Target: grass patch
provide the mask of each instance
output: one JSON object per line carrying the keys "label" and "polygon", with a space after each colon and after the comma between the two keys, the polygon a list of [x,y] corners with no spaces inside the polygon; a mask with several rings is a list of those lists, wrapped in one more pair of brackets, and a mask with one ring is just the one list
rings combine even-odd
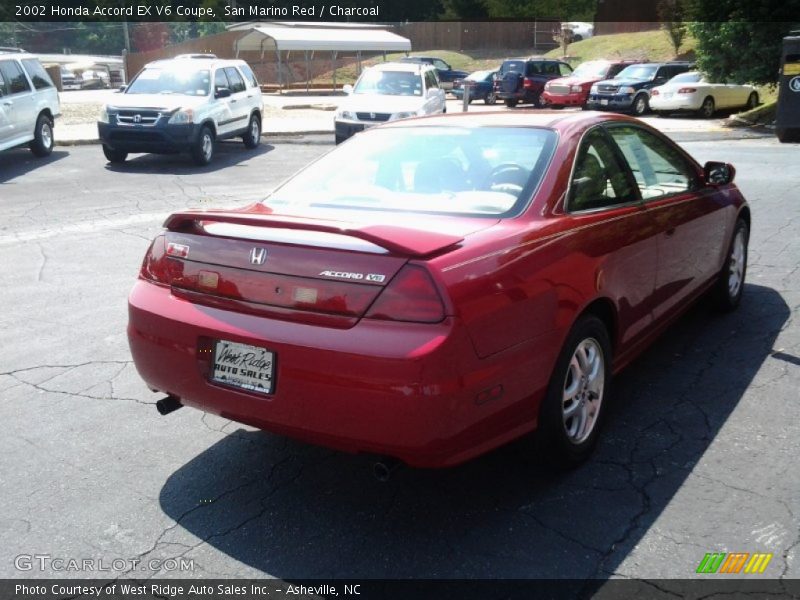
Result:
{"label": "grass patch", "polygon": [[727,121],[727,125],[733,127],[762,126],[774,124],[776,116],[777,100],[771,100],[751,110],[734,115]]}
{"label": "grass patch", "polygon": [[[693,60],[694,54],[695,40],[687,35],[677,57],[667,35],[663,30],[649,31],[598,36],[570,44],[567,49],[569,55],[566,60],[574,66],[588,60],[603,59],[628,59],[659,62],[679,59],[684,60]],[[547,57],[560,58],[562,53],[560,47],[547,53]]]}

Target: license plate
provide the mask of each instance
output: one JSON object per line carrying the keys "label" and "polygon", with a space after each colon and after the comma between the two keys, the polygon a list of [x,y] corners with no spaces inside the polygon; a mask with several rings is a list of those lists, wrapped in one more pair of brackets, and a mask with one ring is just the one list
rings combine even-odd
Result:
{"label": "license plate", "polygon": [[601,99],[600,101],[600,105],[602,106],[606,106],[609,104],[609,100],[607,99]]}
{"label": "license plate", "polygon": [[274,354],[266,349],[245,344],[223,340],[219,340],[215,342],[214,359],[211,380],[218,383],[264,394],[271,394],[273,388]]}
{"label": "license plate", "polygon": [[673,94],[671,93],[663,93],[662,95],[664,99],[669,99],[671,98]]}

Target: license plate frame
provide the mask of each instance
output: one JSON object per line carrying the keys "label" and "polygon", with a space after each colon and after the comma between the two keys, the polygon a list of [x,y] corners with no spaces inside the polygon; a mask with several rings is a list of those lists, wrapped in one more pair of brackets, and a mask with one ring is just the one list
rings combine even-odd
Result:
{"label": "license plate frame", "polygon": [[609,102],[609,100],[607,99],[601,99],[600,101],[600,105],[603,106],[608,106]]}
{"label": "license plate frame", "polygon": [[213,352],[209,377],[211,382],[217,384],[262,395],[269,395],[274,394],[276,353],[259,346],[221,339],[216,339],[213,344]]}

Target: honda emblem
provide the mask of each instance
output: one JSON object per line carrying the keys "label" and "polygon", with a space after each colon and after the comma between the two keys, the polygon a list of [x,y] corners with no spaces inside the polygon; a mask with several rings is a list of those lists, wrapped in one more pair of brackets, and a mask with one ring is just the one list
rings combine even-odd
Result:
{"label": "honda emblem", "polygon": [[141,123],[142,119],[141,115],[140,114],[136,114],[133,118],[133,122],[139,124],[137,123]]}
{"label": "honda emblem", "polygon": [[267,255],[266,249],[262,248],[254,247],[250,253],[250,263],[254,265],[261,265],[265,262]]}
{"label": "honda emblem", "polygon": [[370,114],[370,118],[374,120],[376,117],[376,113],[372,112]]}

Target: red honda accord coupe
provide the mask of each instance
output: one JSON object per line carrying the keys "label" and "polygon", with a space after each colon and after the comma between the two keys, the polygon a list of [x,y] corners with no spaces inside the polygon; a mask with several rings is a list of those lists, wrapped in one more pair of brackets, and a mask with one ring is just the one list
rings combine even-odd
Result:
{"label": "red honda accord coupe", "polygon": [[167,395],[157,404],[163,414],[185,404],[273,432],[333,448],[391,457],[415,466],[440,467],[457,464],[537,429],[544,449],[559,463],[574,464],[587,457],[598,437],[613,375],[628,364],[696,299],[708,292],[722,309],[736,308],[743,292],[750,221],[749,208],[733,181],[734,168],[714,161],[702,167],[672,141],[634,118],[614,114],[535,112],[448,115],[405,120],[370,129],[318,159],[257,204],[231,211],[188,211],[172,214],[149,248],[129,300],[129,340],[135,364],[149,387]]}

